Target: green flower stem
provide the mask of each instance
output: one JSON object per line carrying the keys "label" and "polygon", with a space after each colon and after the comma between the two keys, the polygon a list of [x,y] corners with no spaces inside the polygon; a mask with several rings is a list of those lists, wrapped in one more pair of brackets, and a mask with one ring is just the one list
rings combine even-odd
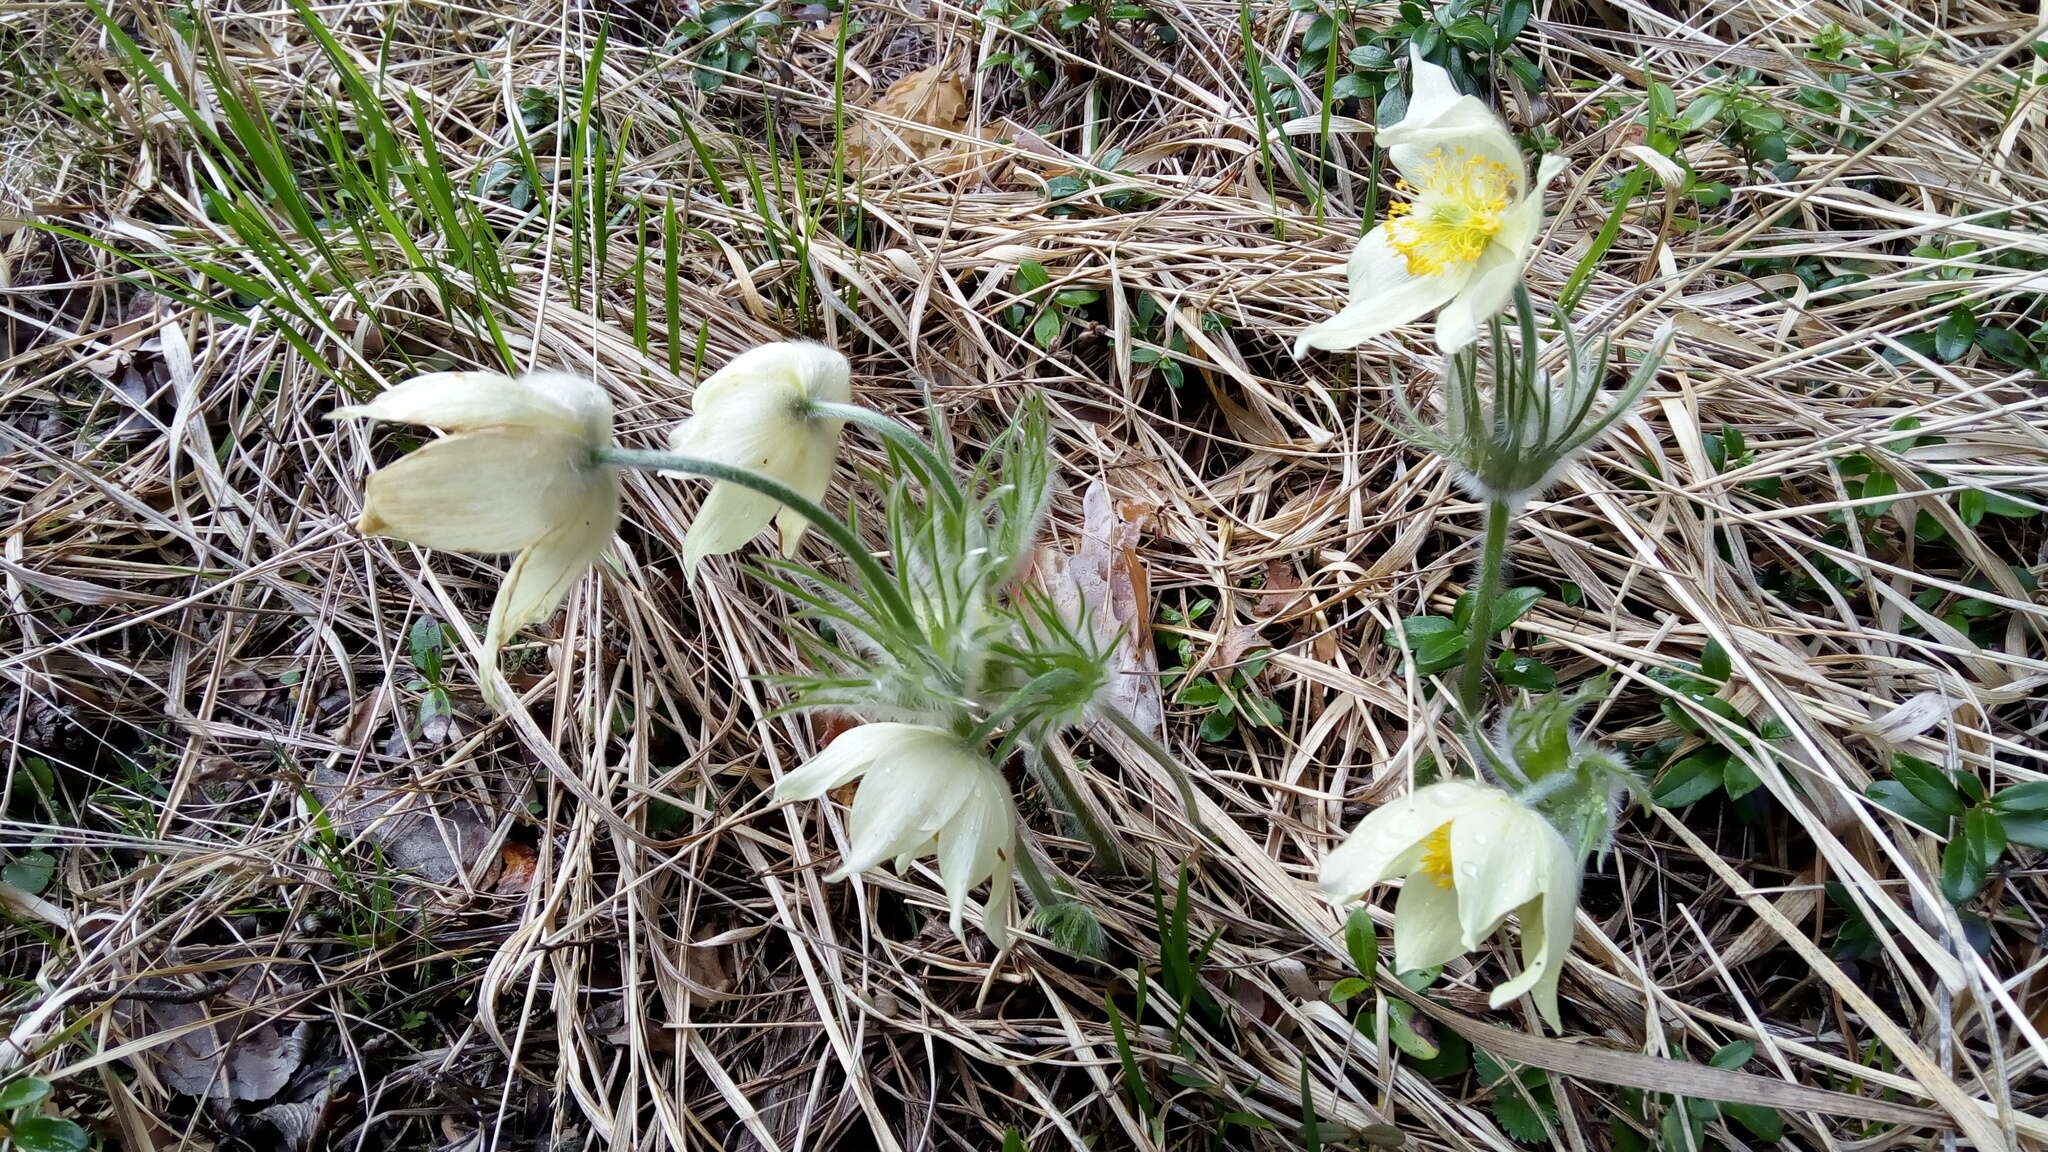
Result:
{"label": "green flower stem", "polygon": [[1103,867],[1113,873],[1123,872],[1123,858],[1115,843],[1083,802],[1073,780],[1049,746],[1042,745],[1035,750],[1035,758],[1046,783],[1061,805],[1072,815]]}
{"label": "green flower stem", "polygon": [[876,433],[885,440],[896,445],[918,461],[925,469],[934,483],[942,485],[949,500],[957,506],[964,498],[951,467],[926,440],[901,422],[879,412],[858,405],[830,402],[812,402],[807,409],[814,416],[840,420],[859,425]]}
{"label": "green flower stem", "polygon": [[1017,831],[1015,870],[1021,877],[1039,909],[1043,910],[1066,899],[1059,893],[1038,863],[1029,843],[1030,830],[1020,820]]}
{"label": "green flower stem", "polygon": [[1110,723],[1127,737],[1135,742],[1156,762],[1166,769],[1178,792],[1186,818],[1192,828],[1205,836],[1207,832],[1199,812],[1198,802],[1185,769],[1168,749],[1118,708],[1110,707],[1105,710]]}
{"label": "green flower stem", "polygon": [[1503,500],[1491,500],[1488,507],[1478,584],[1475,590],[1460,690],[1460,699],[1469,720],[1476,723],[1482,709],[1485,665],[1490,651],[1494,606],[1500,592],[1510,514],[1509,505]]}
{"label": "green flower stem", "polygon": [[672,453],[611,447],[599,451],[598,461],[621,467],[644,470],[685,472],[717,481],[731,482],[767,496],[802,515],[853,562],[884,607],[897,618],[898,624],[915,631],[918,627],[916,615],[891,576],[846,523],[788,487],[753,471],[693,456]]}

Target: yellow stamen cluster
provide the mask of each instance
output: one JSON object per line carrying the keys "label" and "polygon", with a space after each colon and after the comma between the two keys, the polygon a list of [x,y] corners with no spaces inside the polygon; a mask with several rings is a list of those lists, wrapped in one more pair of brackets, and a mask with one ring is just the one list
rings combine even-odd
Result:
{"label": "yellow stamen cluster", "polygon": [[1423,854],[1416,873],[1430,877],[1441,888],[1453,888],[1451,843],[1450,839],[1451,825],[1447,823],[1438,828],[1422,841]]}
{"label": "yellow stamen cluster", "polygon": [[1419,188],[1404,181],[1397,188],[1410,199],[1390,206],[1386,228],[1388,244],[1404,256],[1411,275],[1435,275],[1476,262],[1500,227],[1514,195],[1514,174],[1504,165],[1460,148],[1438,149],[1427,154]]}

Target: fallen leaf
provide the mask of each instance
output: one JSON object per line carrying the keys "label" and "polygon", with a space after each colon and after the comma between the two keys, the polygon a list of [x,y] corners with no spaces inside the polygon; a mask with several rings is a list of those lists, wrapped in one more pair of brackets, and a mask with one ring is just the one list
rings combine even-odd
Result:
{"label": "fallen leaf", "polygon": [[497,884],[497,891],[507,894],[522,894],[530,889],[537,869],[538,855],[533,846],[520,841],[508,841],[502,848],[500,854],[501,869]]}
{"label": "fallen leaf", "polygon": [[[322,766],[314,775],[313,789],[339,834],[350,839],[360,838],[379,847],[387,866],[416,874],[431,883],[442,885],[459,882],[484,852],[494,836],[497,820],[484,806],[472,800],[434,795],[428,792],[354,780],[338,770]],[[501,863],[494,855],[478,886],[488,888],[494,883]]]}
{"label": "fallen leaf", "polygon": [[[266,1100],[278,1093],[303,1063],[309,1023],[287,1020],[284,999],[300,989],[269,965],[254,963],[244,966],[224,991],[195,1003],[149,1002],[137,1014],[155,1034],[178,1033],[140,1053],[156,1076],[169,1088],[189,1096],[250,1101]],[[189,986],[154,977],[138,982],[137,992],[175,995],[189,990]]]}
{"label": "fallen leaf", "polygon": [[1148,575],[1136,547],[1155,510],[1150,506],[1128,501],[1114,501],[1100,480],[1091,483],[1083,496],[1084,525],[1072,556],[1043,552],[1039,569],[1041,581],[1058,606],[1072,617],[1085,613],[1100,637],[1118,637],[1112,655],[1108,701],[1153,736],[1164,736],[1164,712],[1156,652],[1152,636]]}
{"label": "fallen leaf", "polygon": [[897,80],[866,109],[870,113],[847,125],[844,140],[846,154],[855,164],[874,169],[930,161],[940,171],[956,175],[976,163],[982,149],[962,140],[962,136],[983,138],[986,134],[968,128],[968,102],[962,81],[942,64],[916,71]]}

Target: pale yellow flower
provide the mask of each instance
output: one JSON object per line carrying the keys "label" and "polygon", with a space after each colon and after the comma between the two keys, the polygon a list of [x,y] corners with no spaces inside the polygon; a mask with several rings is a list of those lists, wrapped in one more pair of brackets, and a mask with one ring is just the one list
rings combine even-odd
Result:
{"label": "pale yellow flower", "polygon": [[499,702],[492,685],[498,652],[513,631],[549,616],[575,582],[609,545],[619,518],[619,488],[615,470],[597,462],[597,454],[611,444],[612,406],[605,392],[591,379],[547,371],[513,377],[487,372],[441,372],[415,377],[387,390],[366,404],[342,407],[330,414],[335,419],[366,418],[432,426],[450,432],[369,476],[358,530],[440,549],[489,553],[516,553],[495,600],[479,660],[487,697]]}
{"label": "pale yellow flower", "polygon": [[[765,344],[745,352],[698,385],[692,402],[694,415],[671,432],[670,447],[675,452],[758,472],[816,503],[826,494],[844,421],[811,415],[812,403],[844,403],[850,400],[850,366],[844,355],[808,341]],[[684,538],[684,568],[692,573],[703,558],[735,551],[756,537],[773,521],[779,527],[783,553],[792,553],[808,525],[806,518],[770,497],[726,480],[714,484]]]}
{"label": "pale yellow flower", "polygon": [[1397,967],[1404,971],[1433,967],[1478,947],[1512,913],[1521,921],[1522,973],[1491,991],[1489,1003],[1496,1008],[1532,991],[1540,1014],[1554,1028],[1560,1028],[1557,1001],[1558,981],[1570,950],[1581,874],[1578,856],[1546,818],[1495,787],[1452,781],[1425,786],[1370,813],[1321,866],[1320,886],[1334,902],[1349,902],[1384,881],[1406,877],[1396,902],[1394,932]]}
{"label": "pale yellow flower", "polygon": [[1006,781],[992,764],[949,732],[926,726],[887,722],[864,724],[840,735],[821,753],[783,778],[775,792],[780,801],[816,799],[852,780],[862,778],[849,814],[850,845],[840,867],[827,878],[836,881],[894,860],[899,873],[917,858],[935,853],[954,932],[960,933],[968,891],[987,879],[991,885],[983,910],[983,930],[999,948],[1008,946],[1018,820]]}
{"label": "pale yellow flower", "polygon": [[1380,132],[1379,140],[1403,178],[1397,189],[1406,198],[1390,207],[1387,220],[1360,239],[1347,263],[1348,306],[1298,335],[1293,352],[1298,358],[1309,349],[1345,350],[1437,311],[1436,339],[1446,354],[1472,344],[1485,324],[1507,304],[1524,268],[1542,220],[1542,190],[1565,164],[1560,157],[1544,157],[1532,187],[1520,150],[1503,122],[1477,98],[1459,94],[1444,69],[1413,56],[1412,93],[1405,117]]}

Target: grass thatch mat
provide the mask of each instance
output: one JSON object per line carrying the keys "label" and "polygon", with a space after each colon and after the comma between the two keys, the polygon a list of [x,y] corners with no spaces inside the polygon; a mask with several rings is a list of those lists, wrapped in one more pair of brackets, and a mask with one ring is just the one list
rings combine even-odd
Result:
{"label": "grass thatch mat", "polygon": [[[1995,791],[2042,778],[2048,314],[2048,103],[2039,12],[2023,5],[1541,3],[1501,57],[1485,47],[1528,13],[1474,3],[1439,15],[1512,124],[1569,155],[1531,284],[1632,354],[1670,319],[1679,341],[1638,415],[1519,519],[1510,579],[1546,595],[1506,639],[1570,683],[1608,678],[1588,728],[1654,774],[1698,755],[1752,765],[1635,811],[1588,888],[1564,991],[1567,1037],[1531,1039],[1532,1011],[1485,1011],[1505,945],[1451,965],[1428,1062],[1354,1028],[1339,917],[1310,888],[1315,862],[1359,816],[1453,746],[1444,706],[1384,636],[1403,617],[1446,610],[1468,579],[1478,516],[1444,470],[1374,421],[1440,369],[1424,329],[1294,363],[1287,344],[1340,300],[1342,255],[1386,203],[1370,123],[1422,8],[1152,0],[1143,5],[877,3],[710,8],[675,0],[333,2],[12,0],[0,4],[0,566],[5,804],[0,1067],[55,1085],[34,1111],[83,1123],[110,1147],[800,1149],[1063,1148],[1713,1148],[1877,1149],[2042,1143],[2048,1001],[2041,855],[2014,841],[1959,905],[1944,893],[1944,840],[1867,797],[1921,760]],[[702,373],[752,344],[795,334],[847,350],[861,401],[921,424],[926,391],[969,451],[1034,392],[1050,401],[1064,485],[1048,547],[1094,549],[1164,670],[1168,742],[1196,771],[1204,844],[1162,772],[1107,745],[1076,745],[1093,804],[1139,864],[1110,876],[1027,794],[1027,814],[1105,920],[1103,961],[950,936],[930,869],[828,887],[841,817],[767,804],[766,788],[823,734],[749,677],[793,664],[776,599],[727,560],[687,587],[675,553],[700,487],[636,477],[615,561],[507,658],[525,710],[493,719],[468,662],[499,567],[355,534],[362,476],[412,441],[325,422],[326,410],[428,367],[535,365],[595,374],[615,395],[627,444],[656,446]],[[856,436],[833,501],[871,499],[872,440]],[[1643,1055],[1748,1072],[1738,1089]],[[1725,664],[1725,688],[1689,691],[1702,663]]]}

